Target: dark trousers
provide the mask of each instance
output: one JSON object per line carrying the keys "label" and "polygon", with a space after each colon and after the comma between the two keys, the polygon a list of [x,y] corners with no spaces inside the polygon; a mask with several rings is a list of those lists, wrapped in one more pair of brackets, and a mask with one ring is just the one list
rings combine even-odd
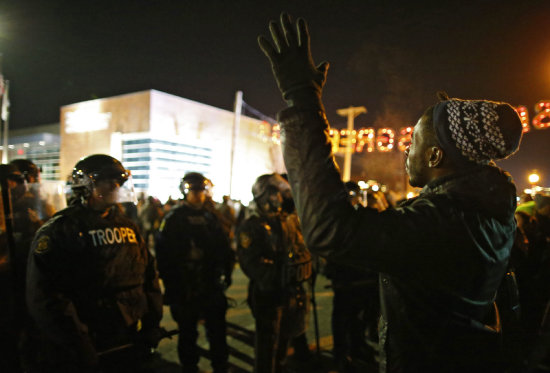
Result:
{"label": "dark trousers", "polygon": [[362,350],[366,348],[365,334],[366,330],[372,323],[376,324],[379,311],[378,308],[378,295],[375,287],[354,287],[344,284],[337,283],[334,287],[333,307],[332,316],[332,328],[334,343],[334,356],[336,360],[344,359],[348,356],[357,356],[362,354]]}
{"label": "dark trousers", "polygon": [[284,311],[283,307],[278,307],[273,311],[263,315],[256,315],[255,352],[255,373],[279,373],[283,371],[283,365],[287,352],[291,336],[285,332],[284,321]]}
{"label": "dark trousers", "polygon": [[170,310],[173,318],[177,323],[179,328],[178,353],[179,359],[184,371],[194,372],[198,372],[198,363],[200,358],[199,349],[196,343],[198,336],[198,332],[197,327],[199,320],[204,319],[205,323],[206,333],[210,348],[211,365],[215,373],[227,372],[228,349],[226,338],[226,318],[227,302],[224,294],[221,290],[213,294],[206,295],[189,301],[184,304],[174,304],[170,305]]}

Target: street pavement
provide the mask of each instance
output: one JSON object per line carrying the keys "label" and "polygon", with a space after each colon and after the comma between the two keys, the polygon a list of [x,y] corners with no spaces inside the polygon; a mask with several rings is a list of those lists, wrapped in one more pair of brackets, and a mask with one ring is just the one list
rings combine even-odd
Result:
{"label": "street pavement", "polygon": [[[227,313],[228,329],[228,343],[230,350],[230,356],[229,360],[232,372],[252,373],[253,369],[254,356],[253,339],[255,324],[249,308],[246,302],[248,280],[237,265],[233,275],[233,283],[226,293],[229,299],[230,307]],[[290,356],[288,366],[290,370],[297,373],[305,372],[337,372],[332,362],[331,350],[333,345],[330,322],[331,318],[333,291],[327,287],[331,283],[323,276],[317,276],[315,291],[319,330],[319,351],[317,353],[313,309],[310,313],[307,338],[312,354],[312,359],[306,363],[299,362],[292,359],[292,348],[288,349]],[[152,364],[154,371],[160,373],[172,373],[181,372],[177,354],[177,335],[171,338],[162,340],[159,345]],[[203,325],[200,325],[198,343],[203,353],[199,363],[200,372],[212,372],[207,356],[208,346]],[[161,326],[169,331],[177,329],[177,325],[173,320],[168,309],[165,305]],[[356,371],[368,373],[378,371],[376,366],[363,365],[357,367]]]}

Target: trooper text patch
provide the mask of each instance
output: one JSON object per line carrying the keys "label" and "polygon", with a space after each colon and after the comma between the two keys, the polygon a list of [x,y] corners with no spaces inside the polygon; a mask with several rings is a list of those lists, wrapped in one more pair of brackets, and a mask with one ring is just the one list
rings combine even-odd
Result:
{"label": "trooper text patch", "polygon": [[98,246],[111,244],[116,243],[137,243],[136,234],[132,228],[124,227],[116,227],[114,228],[109,228],[93,230],[88,231],[92,238],[94,246]]}

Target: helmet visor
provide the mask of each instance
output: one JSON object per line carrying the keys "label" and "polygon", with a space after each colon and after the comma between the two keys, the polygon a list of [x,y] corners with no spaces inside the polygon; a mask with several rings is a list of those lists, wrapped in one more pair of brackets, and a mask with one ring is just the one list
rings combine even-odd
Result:
{"label": "helmet visor", "polygon": [[93,177],[94,181],[111,180],[117,180],[121,186],[125,184],[125,182],[129,179],[130,175],[130,171],[128,170],[117,167],[106,167],[96,172],[93,173]]}
{"label": "helmet visor", "polygon": [[137,205],[137,198],[134,187],[133,180],[130,174],[128,172],[126,179],[120,184],[120,188],[118,189],[117,202],[120,203],[126,203],[131,202]]}

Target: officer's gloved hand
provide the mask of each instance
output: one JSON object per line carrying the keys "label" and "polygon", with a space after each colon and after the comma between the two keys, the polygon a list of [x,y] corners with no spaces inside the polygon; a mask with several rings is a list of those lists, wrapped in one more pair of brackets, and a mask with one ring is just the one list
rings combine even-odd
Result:
{"label": "officer's gloved hand", "polygon": [[149,349],[153,349],[157,347],[160,341],[165,337],[167,333],[165,329],[160,327],[149,327],[143,329],[138,333],[138,337],[137,344],[142,347]]}
{"label": "officer's gloved hand", "polygon": [[89,337],[86,334],[83,338],[82,342],[77,348],[78,359],[81,366],[79,369],[80,371],[91,372],[95,372],[98,368],[99,362],[99,358],[96,350]]}
{"label": "officer's gloved hand", "polygon": [[231,286],[232,282],[232,278],[230,274],[228,275],[223,275],[221,279],[221,283],[223,287],[224,290],[226,290]]}
{"label": "officer's gloved hand", "polygon": [[[284,99],[291,103],[297,98],[312,97],[319,102],[329,65],[326,61],[316,67],[311,56],[309,35],[307,25],[304,19],[299,18],[294,27],[288,14],[282,13],[280,19],[281,26],[275,20],[270,22],[269,27],[273,43],[263,36],[258,37],[259,46],[270,61],[274,76]],[[308,91],[306,95],[302,93]]]}

